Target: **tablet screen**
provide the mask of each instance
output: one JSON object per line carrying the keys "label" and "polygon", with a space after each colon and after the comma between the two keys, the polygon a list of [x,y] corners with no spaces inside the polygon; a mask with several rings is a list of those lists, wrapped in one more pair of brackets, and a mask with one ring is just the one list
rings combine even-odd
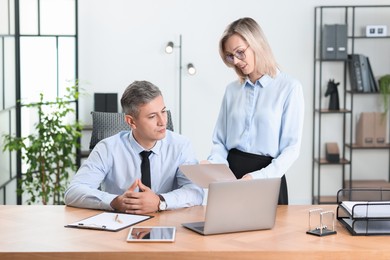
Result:
{"label": "tablet screen", "polygon": [[131,227],[127,238],[127,242],[174,242],[175,238],[175,236],[176,228],[172,226],[134,226],[132,227]]}

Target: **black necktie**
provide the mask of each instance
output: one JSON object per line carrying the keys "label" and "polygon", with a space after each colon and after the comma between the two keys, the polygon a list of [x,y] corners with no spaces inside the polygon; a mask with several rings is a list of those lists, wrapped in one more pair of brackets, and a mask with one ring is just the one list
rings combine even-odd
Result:
{"label": "black necktie", "polygon": [[141,169],[141,179],[142,183],[150,188],[151,187],[150,168],[150,164],[149,157],[152,152],[150,151],[144,151],[140,153],[140,154],[142,158]]}

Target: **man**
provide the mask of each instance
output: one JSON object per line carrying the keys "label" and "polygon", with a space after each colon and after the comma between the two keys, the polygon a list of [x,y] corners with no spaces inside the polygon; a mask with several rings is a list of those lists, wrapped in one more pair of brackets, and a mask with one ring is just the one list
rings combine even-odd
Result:
{"label": "man", "polygon": [[[65,203],[70,206],[116,211],[134,214],[146,214],[162,210],[193,206],[203,204],[203,190],[194,184],[183,175],[178,168],[181,164],[193,164],[197,163],[192,147],[188,139],[176,133],[166,130],[167,114],[163,98],[159,89],[151,83],[146,81],[134,81],[124,92],[121,99],[121,103],[125,116],[125,120],[130,127],[131,131],[123,131],[98,143],[73,178],[65,194]],[[150,181],[146,172],[141,174],[141,164],[145,165],[148,158],[150,162]],[[150,155],[142,159],[141,153]]]}

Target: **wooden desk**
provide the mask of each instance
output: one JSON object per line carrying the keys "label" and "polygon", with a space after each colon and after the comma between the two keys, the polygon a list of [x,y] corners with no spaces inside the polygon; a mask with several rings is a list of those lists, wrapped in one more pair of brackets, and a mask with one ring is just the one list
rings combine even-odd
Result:
{"label": "wooden desk", "polygon": [[[0,259],[111,259],[149,259],[241,259],[347,259],[390,259],[389,236],[352,236],[336,221],[337,234],[323,237],[319,237],[305,234],[308,228],[308,210],[317,206],[299,206],[278,206],[276,226],[271,230],[234,233],[221,235],[202,236],[182,227],[180,223],[203,220],[204,207],[200,206],[186,209],[156,213],[154,218],[142,223],[142,225],[172,225],[177,227],[176,242],[172,243],[129,243],[125,241],[129,228],[117,232],[113,232],[65,228],[64,225],[99,213],[99,211],[80,209],[63,206],[0,206]],[[322,209],[335,210],[336,205],[321,205]]]}

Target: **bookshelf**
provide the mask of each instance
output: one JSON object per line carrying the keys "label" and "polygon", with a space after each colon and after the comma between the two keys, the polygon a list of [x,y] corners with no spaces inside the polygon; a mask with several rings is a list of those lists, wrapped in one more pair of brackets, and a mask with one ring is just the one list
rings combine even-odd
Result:
{"label": "bookshelf", "polygon": [[[390,145],[379,146],[360,146],[356,144],[356,125],[359,114],[368,110],[380,112],[379,101],[381,95],[377,92],[357,92],[351,85],[349,71],[349,65],[351,54],[363,54],[369,57],[375,75],[390,74],[390,62],[388,58],[390,53],[390,41],[389,30],[385,36],[375,37],[366,36],[364,28],[368,25],[385,25],[390,30],[390,5],[365,5],[357,6],[349,5],[347,6],[315,6],[314,39],[313,107],[312,188],[312,204],[325,204],[337,202],[336,194],[338,190],[347,187],[359,187],[379,185],[375,188],[389,187],[390,173]],[[329,24],[346,25],[347,30],[346,45],[347,58],[326,57],[323,53],[325,41],[324,37],[324,27]],[[369,156],[373,153],[386,153],[385,160],[388,167],[387,179],[382,180],[382,176],[376,176],[372,173],[366,174],[362,180],[358,179],[356,173],[362,170],[357,165],[362,160],[356,159],[358,154],[365,153]],[[340,104],[340,110],[333,110],[328,108],[329,98],[324,96],[327,82],[332,79],[339,83],[338,88]],[[340,158],[339,162],[330,162],[325,159],[325,146],[326,142],[335,142],[339,145]],[[387,114],[387,121],[390,121]]]}

